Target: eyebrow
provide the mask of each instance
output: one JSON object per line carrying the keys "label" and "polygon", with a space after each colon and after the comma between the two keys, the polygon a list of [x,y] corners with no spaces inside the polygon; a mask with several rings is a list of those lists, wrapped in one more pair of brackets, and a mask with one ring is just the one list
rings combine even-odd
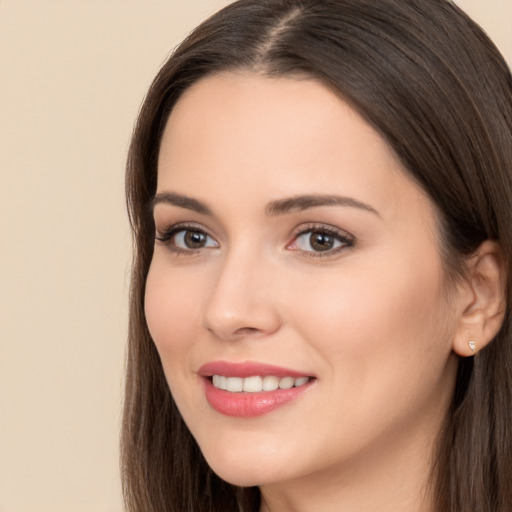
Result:
{"label": "eyebrow", "polygon": [[[380,217],[380,215],[376,209],[365,203],[350,197],[335,195],[327,195],[311,194],[309,195],[301,195],[283,199],[276,200],[269,203],[265,208],[265,212],[267,216],[278,216],[297,211],[303,211],[314,207],[331,206],[342,206],[358,208],[372,213]],[[150,203],[150,210],[153,211],[156,205],[162,203],[170,204],[178,207],[191,210],[204,215],[212,215],[212,210],[204,203],[196,199],[180,194],[172,192],[157,193]]]}
{"label": "eyebrow", "polygon": [[313,194],[311,195],[302,195],[270,202],[265,209],[266,214],[269,216],[281,215],[296,211],[301,211],[316,207],[327,206],[345,206],[358,208],[373,213],[380,217],[380,215],[376,209],[365,203],[350,197],[335,195],[321,195]]}
{"label": "eyebrow", "polygon": [[182,208],[191,210],[204,215],[212,215],[212,210],[202,202],[196,199],[183,195],[171,192],[167,192],[156,194],[150,203],[150,211],[152,212],[157,204],[162,203],[170,204]]}

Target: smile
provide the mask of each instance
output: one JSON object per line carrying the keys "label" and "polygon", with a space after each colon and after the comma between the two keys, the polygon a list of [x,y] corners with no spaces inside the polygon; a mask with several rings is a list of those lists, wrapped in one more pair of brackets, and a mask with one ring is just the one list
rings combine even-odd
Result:
{"label": "smile", "polygon": [[267,364],[251,362],[239,363],[234,363],[223,361],[218,361],[205,364],[200,368],[198,373],[202,381],[206,400],[210,407],[219,413],[226,416],[251,418],[269,413],[280,407],[295,401],[311,388],[317,379],[313,376],[304,373]]}
{"label": "smile", "polygon": [[303,377],[295,378],[291,376],[280,377],[272,375],[260,376],[252,376],[244,378],[238,377],[228,377],[220,375],[212,375],[212,383],[215,388],[234,393],[244,392],[251,393],[275,391],[279,389],[288,389],[305,385],[310,381],[309,377]]}

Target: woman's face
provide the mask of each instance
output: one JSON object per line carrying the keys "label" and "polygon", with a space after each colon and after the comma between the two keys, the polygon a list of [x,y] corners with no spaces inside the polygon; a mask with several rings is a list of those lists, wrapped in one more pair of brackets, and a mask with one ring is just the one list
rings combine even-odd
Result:
{"label": "woman's face", "polygon": [[407,175],[385,141],[360,116],[329,89],[313,80],[275,79],[249,73],[218,75],[204,79],[186,91],[172,112],[163,137],[158,164],[158,186],[153,208],[157,237],[146,289],[146,318],[176,404],[210,465],[222,478],[239,485],[271,485],[284,482],[304,482],[335,475],[348,478],[383,462],[423,467],[452,395],[456,363],[452,354],[452,340],[458,327],[456,301],[447,301],[433,203]]}

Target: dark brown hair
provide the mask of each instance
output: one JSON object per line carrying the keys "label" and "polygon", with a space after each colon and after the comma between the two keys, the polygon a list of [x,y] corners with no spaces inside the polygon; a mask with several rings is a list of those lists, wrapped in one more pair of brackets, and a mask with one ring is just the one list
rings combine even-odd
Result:
{"label": "dark brown hair", "polygon": [[175,51],[154,80],[143,104],[132,139],[127,166],[127,198],[135,245],[131,292],[126,388],[122,438],[122,467],[125,501],[129,512],[256,511],[259,505],[259,490],[237,488],[220,480],[208,467],[178,411],[167,386],[160,360],[147,328],[143,308],[145,284],[154,244],[154,227],[147,208],[156,191],[157,159],[161,135],[171,110],[183,91],[202,78],[221,71],[254,71],[270,76],[312,76],[335,90],[383,135],[418,184],[423,188],[439,209],[446,275],[460,279],[465,259],[487,238],[499,241],[507,266],[507,308],[504,323],[497,337],[475,357],[460,360],[453,402],[440,437],[433,465],[433,481],[436,511],[445,512],[510,512],[512,505],[512,328],[511,321],[512,285],[512,79],[506,63],[485,33],[449,0],[240,0],[225,8],[198,27]]}

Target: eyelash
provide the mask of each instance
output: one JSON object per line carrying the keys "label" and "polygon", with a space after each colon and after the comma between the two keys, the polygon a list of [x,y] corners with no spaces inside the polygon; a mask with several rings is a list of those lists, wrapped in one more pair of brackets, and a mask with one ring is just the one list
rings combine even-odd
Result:
{"label": "eyelash", "polygon": [[[287,249],[292,245],[297,243],[301,236],[311,233],[318,233],[332,237],[342,244],[338,247],[324,251],[308,251],[300,249],[289,249],[300,252],[308,257],[317,258],[323,258],[331,257],[339,253],[351,248],[355,245],[355,240],[353,236],[345,232],[333,227],[320,224],[310,224],[302,228],[293,235],[293,239],[291,243],[287,244]],[[191,256],[199,253],[201,249],[208,249],[208,247],[203,247],[196,249],[191,248],[185,249],[172,244],[173,237],[182,232],[190,231],[196,233],[201,234],[214,240],[215,239],[199,226],[194,224],[177,224],[172,226],[161,234],[157,234],[155,238],[159,242],[167,246],[173,253]]]}
{"label": "eyelash", "polygon": [[327,235],[333,237],[337,241],[341,243],[340,247],[324,251],[307,251],[299,249],[291,249],[294,250],[299,251],[307,257],[318,258],[326,258],[335,256],[341,252],[342,252],[355,246],[355,240],[353,236],[346,232],[334,227],[321,224],[311,224],[301,228],[298,232],[295,232],[292,242],[287,245],[287,249],[291,245],[297,243],[300,237],[307,234],[318,233],[323,235]]}
{"label": "eyelash", "polygon": [[157,234],[155,238],[159,242],[167,246],[174,254],[181,254],[189,256],[195,255],[199,253],[199,249],[185,249],[178,247],[172,243],[173,238],[179,233],[189,231],[201,234],[213,239],[206,231],[199,226],[194,224],[176,224],[167,229],[161,235]]}

